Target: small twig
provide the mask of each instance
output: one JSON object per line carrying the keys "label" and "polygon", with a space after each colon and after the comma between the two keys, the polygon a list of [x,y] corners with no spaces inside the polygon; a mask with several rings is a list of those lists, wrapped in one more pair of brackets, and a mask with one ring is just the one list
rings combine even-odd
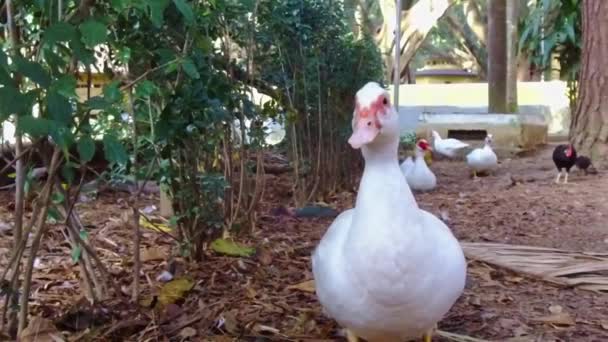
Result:
{"label": "small twig", "polygon": [[31,285],[34,262],[42,237],[46,231],[46,227],[45,223],[47,215],[55,177],[60,163],[61,155],[61,150],[57,147],[55,147],[51,161],[47,180],[42,192],[39,196],[40,204],[41,209],[37,217],[32,217],[32,220],[36,220],[36,224],[37,230],[34,236],[29,255],[26,264],[22,294],[21,292],[20,309],[18,331],[18,336],[25,329],[27,322],[29,298],[31,289]]}
{"label": "small twig", "polygon": [[461,342],[489,342],[488,340],[480,339],[464,335],[457,334],[444,331],[440,330],[436,330],[437,335],[452,341]]}
{"label": "small twig", "polygon": [[[144,187],[146,179],[144,181],[134,197],[133,195],[130,202],[132,213],[132,225],[134,237],[133,254],[133,270],[132,297],[131,295],[132,302],[137,304],[139,300],[140,284],[139,280],[141,268],[140,247],[140,232],[138,202],[139,196]],[[138,185],[138,134],[133,102],[132,87],[127,88],[128,104],[128,111],[132,118],[133,142],[134,149],[133,153],[134,157],[133,168],[133,172],[135,176],[135,183]],[[153,166],[154,160],[149,164]],[[151,171],[151,166],[148,171]]]}
{"label": "small twig", "polygon": [[[81,166],[81,177],[73,199],[69,203],[69,208],[68,208],[64,224],[67,224],[70,216],[71,216],[73,210],[78,200],[83,184],[86,173],[86,172]],[[69,199],[69,193],[70,192],[66,191],[66,199]]]}
{"label": "small twig", "polygon": [[93,249],[81,238],[79,233],[76,228],[69,224],[65,224],[67,228],[72,231],[73,236],[77,243],[84,249],[97,265],[97,266],[101,272],[102,276],[106,278],[105,281],[110,283],[118,296],[123,296],[122,292],[120,288],[117,283],[113,281],[113,279],[111,275],[105,266],[99,258]]}
{"label": "small twig", "polygon": [[134,270],[132,294],[132,302],[137,304],[139,301],[139,292],[140,284],[139,279],[141,267],[140,250],[140,236],[139,215],[139,211],[134,205],[132,208],[132,215],[134,235]]}
{"label": "small twig", "polygon": [[177,61],[177,59],[175,59],[170,61],[150,69],[146,71],[139,76],[137,77],[133,80],[120,88],[121,91],[123,91],[131,88],[140,81],[146,77],[151,73],[152,73],[169,65]]}
{"label": "small twig", "polygon": [[0,175],[2,175],[18,161],[32,150],[41,140],[39,139],[23,150],[19,152],[18,150],[17,152],[17,156],[11,161],[7,164],[1,169],[0,170]]}

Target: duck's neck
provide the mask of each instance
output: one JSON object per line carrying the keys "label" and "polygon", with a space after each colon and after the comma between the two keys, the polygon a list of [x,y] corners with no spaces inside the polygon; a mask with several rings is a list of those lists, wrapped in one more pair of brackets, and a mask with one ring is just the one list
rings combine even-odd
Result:
{"label": "duck's neck", "polygon": [[412,203],[416,205],[411,191],[399,166],[398,159],[398,138],[381,144],[364,146],[362,152],[365,159],[365,166],[358,193],[356,204],[356,210],[367,213],[380,213],[376,209],[380,207],[387,209],[400,205]]}
{"label": "duck's neck", "polygon": [[362,147],[362,153],[365,160],[365,171],[368,167],[383,166],[389,164],[398,164],[398,152],[399,140],[395,138],[381,144],[372,144],[366,145]]}
{"label": "duck's neck", "polygon": [[415,152],[416,160],[421,159],[424,161],[425,152],[419,148],[416,148]]}

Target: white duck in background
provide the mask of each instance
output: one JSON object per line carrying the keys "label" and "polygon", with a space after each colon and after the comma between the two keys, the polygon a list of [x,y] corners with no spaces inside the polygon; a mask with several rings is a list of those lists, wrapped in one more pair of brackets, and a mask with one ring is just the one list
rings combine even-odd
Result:
{"label": "white duck in background", "polygon": [[349,341],[357,341],[359,336],[371,342],[382,341],[399,341],[423,336],[430,342],[432,329],[450,309],[463,292],[466,275],[466,263],[461,246],[448,227],[437,217],[419,208],[400,168],[398,161],[399,127],[398,115],[390,103],[388,92],[375,83],[370,82],[357,92],[353,123],[353,133],[348,141],[353,148],[362,150],[365,166],[354,208],[345,211],[336,218],[322,238],[312,257],[312,265],[318,299],[326,313],[347,329]]}
{"label": "white duck in background", "polygon": [[433,139],[434,151],[440,154],[449,158],[455,158],[457,151],[461,149],[469,146],[470,145],[459,140],[452,138],[443,139],[436,130],[432,130]]}
{"label": "white duck in background", "polygon": [[421,191],[430,191],[436,187],[436,177],[427,165],[424,157],[427,150],[431,150],[429,143],[424,139],[420,139],[416,145],[415,150],[415,160],[411,161],[411,165],[407,165],[404,171],[404,165],[407,161],[407,160],[402,164],[401,168],[408,184],[411,189]]}
{"label": "white duck in background", "polygon": [[491,146],[492,142],[492,135],[488,134],[485,139],[483,147],[475,149],[468,154],[467,153],[466,160],[468,165],[473,171],[474,179],[477,179],[477,173],[482,172],[494,170],[497,166],[497,157]]}
{"label": "white duck in background", "polygon": [[412,157],[413,156],[409,156],[401,163],[400,167],[404,176],[407,176],[408,172],[414,167],[414,161]]}

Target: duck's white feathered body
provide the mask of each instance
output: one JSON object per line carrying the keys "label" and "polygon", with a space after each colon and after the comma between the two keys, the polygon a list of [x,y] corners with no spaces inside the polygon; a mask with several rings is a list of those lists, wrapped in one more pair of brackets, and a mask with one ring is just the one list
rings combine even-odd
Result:
{"label": "duck's white feathered body", "polygon": [[486,139],[484,146],[481,148],[477,148],[467,154],[466,159],[468,166],[477,172],[490,171],[496,168],[497,164],[497,157],[491,146],[491,134]]}
{"label": "duck's white feathered body", "polygon": [[[419,208],[400,168],[397,159],[398,135],[396,128],[393,141],[389,125],[399,126],[395,118],[395,122],[380,121],[381,133],[369,142],[372,133],[356,131],[349,141],[353,146],[360,146],[360,141],[366,141],[362,148],[366,163],[354,208],[344,212],[336,218],[321,240],[312,257],[312,263],[317,295],[325,311],[340,324],[370,342],[385,341],[399,341],[404,339],[420,337],[437,323],[449,310],[464,290],[466,274],[466,262],[460,245],[447,226],[435,216]],[[362,122],[355,129],[366,130],[366,122]],[[354,118],[364,121],[368,118],[362,115]]]}
{"label": "duck's white feathered body", "polygon": [[433,131],[433,147],[436,152],[440,154],[450,158],[454,158],[458,151],[469,146],[470,145],[459,140],[451,138],[445,139],[441,138],[438,132]]}
{"label": "duck's white feathered body", "polygon": [[413,169],[414,165],[414,161],[412,157],[410,156],[409,156],[401,163],[400,168],[404,176],[405,176]]}
{"label": "duck's white feathered body", "polygon": [[426,163],[424,156],[424,151],[417,146],[416,149],[416,157],[411,166],[403,173],[406,179],[407,183],[411,189],[419,191],[428,191],[433,190],[436,186],[437,182],[436,177],[430,169]]}
{"label": "duck's white feathered body", "polygon": [[449,310],[463,291],[466,274],[466,263],[460,245],[446,225],[432,214],[418,208],[396,163],[390,172],[387,168],[378,168],[364,173],[355,208],[344,212],[332,224],[313,255],[313,270],[318,298],[329,315],[341,325],[349,328],[357,335],[371,341],[395,341],[418,337],[433,327]]}

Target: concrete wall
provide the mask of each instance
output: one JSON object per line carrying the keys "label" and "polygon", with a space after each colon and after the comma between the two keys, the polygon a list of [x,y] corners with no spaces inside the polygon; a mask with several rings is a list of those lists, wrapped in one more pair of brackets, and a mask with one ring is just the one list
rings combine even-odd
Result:
{"label": "concrete wall", "polygon": [[[478,114],[487,113],[488,93],[487,83],[463,83],[459,84],[402,84],[399,89],[399,99],[402,129],[412,132],[417,126],[422,114],[428,113],[445,114]],[[549,135],[556,136],[569,134],[570,114],[566,83],[562,81],[550,81],[548,82],[518,82],[518,98],[520,113],[525,114],[542,114],[548,126]],[[392,85],[388,89],[392,94]]]}

